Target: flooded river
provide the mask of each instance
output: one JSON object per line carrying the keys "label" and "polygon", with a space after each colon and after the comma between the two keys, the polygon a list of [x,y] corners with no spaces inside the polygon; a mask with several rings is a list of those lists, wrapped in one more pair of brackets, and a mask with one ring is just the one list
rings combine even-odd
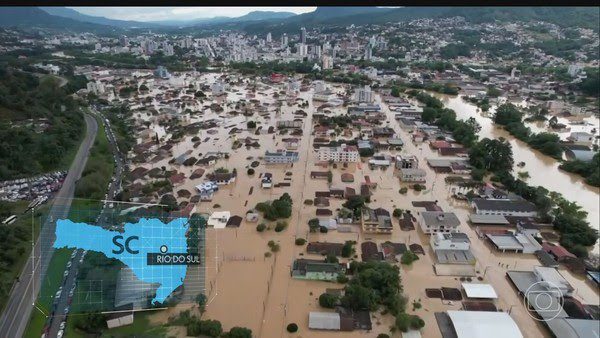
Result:
{"label": "flooded river", "polygon": [[[460,98],[441,94],[432,94],[443,102],[445,106],[455,111],[459,119],[475,118],[481,126],[480,138],[496,138],[503,137],[509,141],[512,147],[515,166],[514,172],[527,171],[530,176],[526,181],[529,185],[542,186],[551,191],[555,191],[562,194],[567,200],[575,202],[588,212],[588,220],[591,226],[598,229],[600,224],[599,195],[600,190],[585,183],[582,177],[560,170],[558,161],[531,148],[525,143],[512,136],[506,131],[494,125],[491,119],[491,113],[478,112],[478,108],[474,105],[466,102]],[[592,117],[585,120],[597,128],[598,120]],[[525,167],[521,168],[516,166],[521,161],[526,163]],[[532,128],[536,132],[545,131],[540,128]],[[599,251],[596,245],[595,252]],[[560,139],[565,139],[563,134]]]}

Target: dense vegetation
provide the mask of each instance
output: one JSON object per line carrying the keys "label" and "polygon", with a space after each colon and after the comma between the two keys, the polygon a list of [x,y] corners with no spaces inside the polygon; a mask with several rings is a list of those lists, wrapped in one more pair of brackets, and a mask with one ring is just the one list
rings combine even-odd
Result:
{"label": "dense vegetation", "polygon": [[560,139],[558,135],[551,133],[542,132],[542,133],[535,133],[531,132],[530,128],[526,127],[522,120],[524,114],[517,107],[510,103],[506,103],[498,107],[494,116],[494,123],[501,125],[512,135],[521,141],[525,142],[533,148],[547,155],[557,159],[562,159],[563,149],[560,143]]}
{"label": "dense vegetation", "polygon": [[78,104],[65,89],[60,87],[58,79],[50,76],[39,78],[31,74],[0,66],[0,159],[0,180],[20,178],[64,168],[69,153],[74,153],[85,128]]}
{"label": "dense vegetation", "polygon": [[98,123],[99,129],[93,146],[90,151],[90,155],[87,160],[86,165],[78,182],[75,189],[75,197],[96,200],[102,200],[107,189],[108,184],[113,174],[114,166],[113,154],[103,126],[102,121],[98,118]]}
{"label": "dense vegetation", "polygon": [[220,321],[207,319],[204,320],[194,315],[188,310],[181,312],[177,318],[170,320],[170,325],[180,325],[186,327],[187,336],[217,337],[230,338],[252,338],[252,330],[242,327],[234,327],[228,332],[224,332]]}
{"label": "dense vegetation", "polygon": [[[7,296],[21,269],[22,265],[27,257],[27,253],[31,251],[32,227],[30,215],[24,216],[20,215],[26,208],[29,202],[17,202],[13,203],[0,201],[0,222],[12,215],[18,215],[19,217],[16,221],[9,226],[0,226],[0,241],[2,244],[2,250],[0,250],[0,311],[8,297]],[[42,213],[36,210],[35,218],[36,224],[36,229],[39,225],[39,218]]]}
{"label": "dense vegetation", "polygon": [[423,92],[412,90],[408,92],[409,95],[426,104],[422,114],[422,118],[424,122],[435,124],[442,129],[452,133],[452,135],[456,141],[462,144],[466,147],[473,145],[477,140],[477,134],[481,128],[473,118],[464,121],[456,119],[456,114],[452,109],[443,108],[442,102]]}
{"label": "dense vegetation", "polygon": [[578,160],[567,161],[561,164],[559,168],[569,172],[575,173],[585,178],[586,183],[596,187],[600,187],[600,153],[596,153],[593,158],[591,162],[585,162]]}
{"label": "dense vegetation", "polygon": [[122,153],[127,153],[136,143],[135,134],[129,119],[131,115],[129,107],[124,104],[123,105],[110,107],[102,111],[103,115],[110,121],[111,128],[115,134],[116,141],[119,149]]}
{"label": "dense vegetation", "polygon": [[[344,291],[344,295],[340,300],[341,304],[353,310],[364,310],[375,311],[381,306],[385,306],[386,312],[390,313],[396,317],[396,327],[405,333],[410,328],[419,329],[423,327],[425,323],[418,316],[405,314],[407,299],[402,293],[402,288],[400,282],[400,272],[398,266],[393,266],[386,262],[359,262],[353,261],[350,268],[354,275],[347,284]],[[333,299],[323,299],[323,305],[331,305]],[[409,318],[409,324],[404,326],[406,318]]]}
{"label": "dense vegetation", "polygon": [[274,220],[286,218],[290,218],[292,211],[292,199],[288,193],[284,193],[281,197],[271,202],[262,202],[257,204],[255,208],[259,211],[262,212],[264,217],[269,220]]}

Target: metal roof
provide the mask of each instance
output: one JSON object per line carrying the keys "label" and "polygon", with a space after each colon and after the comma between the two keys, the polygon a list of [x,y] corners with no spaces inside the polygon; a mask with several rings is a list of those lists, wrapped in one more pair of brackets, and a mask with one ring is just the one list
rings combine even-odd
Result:
{"label": "metal roof", "polygon": [[472,311],[449,311],[447,313],[453,325],[456,332],[457,338],[479,338],[483,337],[490,338],[522,338],[523,336],[517,325],[508,313],[502,312]]}
{"label": "metal roof", "polygon": [[431,226],[445,226],[458,227],[461,223],[455,214],[451,212],[431,211],[424,211],[420,213],[426,225]]}
{"label": "metal roof", "polygon": [[500,215],[487,215],[471,214],[469,215],[470,221],[474,224],[498,224],[505,225],[509,224],[509,222],[504,216]]}
{"label": "metal roof", "polygon": [[498,297],[494,289],[490,284],[468,283],[462,283],[462,286],[468,298],[478,298],[493,299],[497,299]]}
{"label": "metal roof", "polygon": [[497,199],[490,199],[474,198],[473,201],[477,209],[482,210],[504,211],[527,212],[532,212],[537,211],[536,206],[532,203],[525,200],[519,200]]}
{"label": "metal roof", "polygon": [[336,330],[340,330],[340,322],[341,322],[339,313],[319,312],[309,312],[309,329]]}
{"label": "metal roof", "polygon": [[500,250],[523,250],[523,245],[516,239],[514,235],[510,234],[502,235],[487,234],[487,238],[494,243],[495,246]]}

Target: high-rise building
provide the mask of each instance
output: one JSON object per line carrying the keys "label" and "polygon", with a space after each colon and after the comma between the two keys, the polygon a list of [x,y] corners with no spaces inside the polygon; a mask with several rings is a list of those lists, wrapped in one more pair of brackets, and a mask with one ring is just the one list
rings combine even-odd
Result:
{"label": "high-rise building", "polygon": [[324,70],[333,68],[333,59],[332,57],[327,55],[323,55],[322,58],[322,69]]}
{"label": "high-rise building", "polygon": [[281,38],[281,42],[282,48],[286,48],[284,47],[288,46],[288,37],[286,33],[284,33]]}
{"label": "high-rise building", "polygon": [[321,58],[322,53],[321,46],[317,45],[314,48],[314,54],[316,59]]}
{"label": "high-rise building", "polygon": [[296,43],[297,52],[299,56],[303,57],[308,55],[308,45],[302,43],[298,43],[297,45]]}
{"label": "high-rise building", "polygon": [[303,27],[301,28],[300,37],[300,41],[302,44],[306,44],[306,31],[305,27]]}
{"label": "high-rise building", "polygon": [[142,40],[141,46],[144,51],[145,54],[149,55],[154,53],[157,47],[156,42],[155,42],[152,40],[144,40],[143,42]]}
{"label": "high-rise building", "polygon": [[266,41],[267,43],[271,43],[272,41],[272,36],[270,32],[266,35]]}
{"label": "high-rise building", "polygon": [[164,55],[169,56],[173,56],[174,54],[174,49],[172,45],[166,42],[163,45],[163,49]]}
{"label": "high-rise building", "polygon": [[121,46],[126,47],[129,45],[129,40],[127,36],[125,35],[121,35],[119,39],[119,44],[120,42]]}
{"label": "high-rise building", "polygon": [[193,45],[193,40],[189,37],[185,37],[187,38],[183,38],[179,43],[179,46],[182,48],[186,48],[184,49],[191,48]]}
{"label": "high-rise building", "polygon": [[372,58],[372,48],[370,44],[367,44],[365,51],[364,58],[366,60],[371,60]]}

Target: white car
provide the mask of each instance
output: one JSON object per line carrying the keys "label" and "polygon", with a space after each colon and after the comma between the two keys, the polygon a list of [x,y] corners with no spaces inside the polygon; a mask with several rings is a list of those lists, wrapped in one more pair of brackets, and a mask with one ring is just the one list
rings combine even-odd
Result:
{"label": "white car", "polygon": [[77,254],[77,250],[74,250],[71,255],[71,258],[74,258]]}
{"label": "white car", "polygon": [[65,270],[63,276],[63,277],[67,277],[69,274],[69,270]]}
{"label": "white car", "polygon": [[66,325],[66,322],[64,321],[63,320],[60,324],[59,328],[60,330],[64,330]]}
{"label": "white car", "polygon": [[70,307],[68,306],[66,307],[65,307],[64,311],[63,311],[65,315],[69,313]]}
{"label": "white car", "polygon": [[67,268],[71,268],[72,264],[72,263],[70,260],[67,264]]}
{"label": "white car", "polygon": [[57,338],[62,338],[64,333],[64,330],[59,330],[57,334]]}

